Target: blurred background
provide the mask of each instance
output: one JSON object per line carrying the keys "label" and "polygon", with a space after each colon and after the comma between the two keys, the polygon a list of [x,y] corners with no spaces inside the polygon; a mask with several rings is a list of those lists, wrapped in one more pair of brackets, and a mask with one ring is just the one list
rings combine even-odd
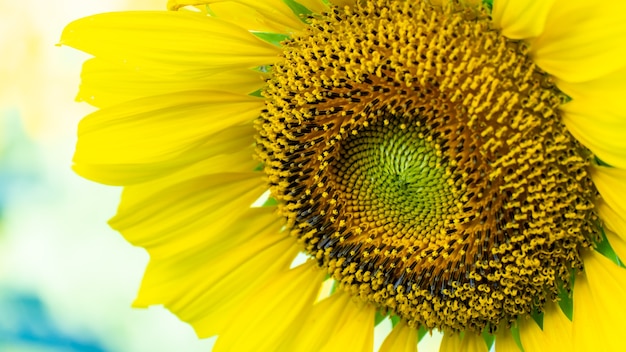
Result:
{"label": "blurred background", "polygon": [[[115,211],[121,190],[83,180],[71,171],[71,161],[76,138],[76,127],[80,118],[94,110],[90,106],[73,102],[79,83],[81,66],[87,55],[67,47],[55,46],[65,25],[75,19],[101,12],[127,10],[165,9],[166,0],[54,0],[0,1],[0,352],[125,352],[210,351],[214,340],[198,340],[192,329],[161,307],[139,310],[130,308],[141,279],[148,257],[144,250],[131,246],[105,224]],[[440,335],[421,341],[420,351],[437,351]],[[377,328],[376,346],[381,343],[390,326],[387,321]]]}

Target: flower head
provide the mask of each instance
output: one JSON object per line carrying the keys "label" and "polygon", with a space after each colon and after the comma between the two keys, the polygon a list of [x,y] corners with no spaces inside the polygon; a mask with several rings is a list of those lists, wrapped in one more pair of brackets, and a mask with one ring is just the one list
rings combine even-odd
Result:
{"label": "flower head", "polygon": [[[152,257],[135,305],[163,304],[194,327],[201,337],[219,334],[216,350],[343,350],[371,350],[375,313],[391,316],[397,323],[381,349],[415,351],[419,331],[443,330],[442,351],[485,350],[495,341],[498,350],[534,350],[617,346],[614,330],[623,312],[616,303],[626,291],[626,273],[619,258],[626,256],[626,153],[620,137],[625,130],[624,105],[616,98],[626,78],[622,3],[496,0],[485,5],[473,1],[379,0],[351,1],[283,0],[261,2],[169,1],[170,12],[103,13],[68,25],[61,42],[96,55],[85,66],[80,98],[102,108],[81,122],[75,161],[76,172],[95,181],[126,186],[118,214],[110,223],[132,243],[146,248]],[[269,187],[269,200],[261,207],[250,206]],[[300,251],[311,259],[290,269],[290,265]],[[332,292],[319,292],[323,281],[334,284]],[[609,336],[598,342],[598,332]]]}

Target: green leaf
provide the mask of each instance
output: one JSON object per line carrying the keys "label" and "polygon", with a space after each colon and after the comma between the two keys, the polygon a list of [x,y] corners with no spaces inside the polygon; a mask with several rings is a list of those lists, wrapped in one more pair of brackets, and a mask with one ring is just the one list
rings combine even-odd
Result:
{"label": "green leaf", "polygon": [[429,331],[429,330],[422,326],[420,326],[418,330],[418,343]]}
{"label": "green leaf", "polygon": [[263,73],[270,73],[272,69],[272,65],[262,65],[264,66],[259,66],[252,68],[252,70]]}
{"label": "green leaf", "polygon": [[[558,296],[559,300],[558,303],[562,311],[567,317],[571,322],[573,319],[573,295],[572,290],[568,291],[568,287],[566,287],[563,283],[559,283],[559,289]],[[570,275],[570,287],[574,288],[574,283],[576,275],[576,270],[572,268]]]}
{"label": "green leaf", "polygon": [[489,10],[492,10],[493,8],[493,0],[483,0],[483,4],[486,5]]}
{"label": "green leaf", "polygon": [[380,310],[377,310],[375,314],[375,326],[379,325],[387,316],[387,314],[383,314]]}
{"label": "green leaf", "polygon": [[272,197],[268,197],[268,198],[262,206],[265,207],[270,207],[278,205],[278,201]]}
{"label": "green leaf", "polygon": [[395,315],[391,316],[390,315],[391,324],[392,322],[392,327],[395,327],[400,321],[400,317]]}
{"label": "green leaf", "polygon": [[[260,98],[263,98],[262,91],[263,93],[263,88],[261,88],[253,92],[248,94],[248,95]],[[259,171],[261,170],[256,170],[255,168],[255,171]],[[262,168],[261,169],[262,171]]]}
{"label": "green leaf", "polygon": [[301,21],[307,23],[307,20],[308,16],[312,14],[312,11],[310,10],[306,7],[294,0],[283,0],[283,1],[292,11]]}
{"label": "green leaf", "polygon": [[482,333],[482,337],[485,342],[486,343],[489,350],[491,349],[495,341],[495,336],[492,334],[488,332],[488,328],[486,328]]}
{"label": "green leaf", "polygon": [[611,165],[605,162],[598,157],[596,155],[594,158],[595,160],[598,165],[608,167],[612,167]]}
{"label": "green leaf", "polygon": [[391,315],[383,313],[383,311],[379,310],[377,310],[375,316],[375,326],[379,325],[385,318],[389,317],[393,328],[394,327],[400,322],[400,317],[395,315]]}
{"label": "green leaf", "polygon": [[544,314],[543,312],[533,311],[530,315],[540,328],[541,329],[543,330],[543,320]]}
{"label": "green leaf", "polygon": [[254,35],[260,39],[265,41],[276,46],[280,47],[282,42],[290,38],[290,36],[286,34],[275,33],[265,32],[250,32]]}
{"label": "green leaf", "polygon": [[601,240],[594,244],[596,245],[595,250],[603,255],[614,263],[619,266],[624,267],[623,263],[621,261],[613,249],[608,240],[605,233],[604,228],[600,227],[601,233]]}
{"label": "green leaf", "polygon": [[517,325],[515,325],[510,328],[510,329],[512,336],[516,344],[519,348],[521,352],[524,352],[524,348],[523,348],[520,335],[519,328]]}

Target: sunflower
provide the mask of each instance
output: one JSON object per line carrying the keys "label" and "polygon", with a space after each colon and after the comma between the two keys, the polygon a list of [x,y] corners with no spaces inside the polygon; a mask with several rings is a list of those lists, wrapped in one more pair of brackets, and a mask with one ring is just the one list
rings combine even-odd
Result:
{"label": "sunflower", "polygon": [[[169,11],[106,13],[80,19],[66,26],[61,43],[94,55],[84,66],[78,99],[100,108],[80,122],[74,169],[81,175],[101,183],[124,186],[119,212],[110,222],[128,241],[149,251],[150,259],[134,307],[162,304],[192,326],[201,338],[218,335],[215,351],[372,351],[375,323],[388,316],[394,324],[380,351],[416,351],[418,339],[432,330],[444,332],[440,351],[503,351],[620,350],[626,292],[626,271],[619,258],[626,258],[626,109],[622,96],[626,80],[626,2],[609,0],[597,3],[585,0],[496,0],[483,3],[467,0],[236,0],[169,0]],[[303,252],[307,260],[294,261]]]}

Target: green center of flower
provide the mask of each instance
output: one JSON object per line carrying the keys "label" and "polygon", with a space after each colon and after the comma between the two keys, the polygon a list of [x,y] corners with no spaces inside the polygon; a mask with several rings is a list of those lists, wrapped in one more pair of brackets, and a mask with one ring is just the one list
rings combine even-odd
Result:
{"label": "green center of flower", "polygon": [[290,231],[345,290],[407,320],[410,325],[451,330],[492,330],[512,324],[519,316],[542,311],[546,301],[555,301],[560,290],[570,288],[570,271],[583,269],[580,251],[599,237],[593,203],[597,193],[587,171],[591,156],[567,131],[559,116],[559,106],[565,98],[546,75],[531,62],[525,43],[508,40],[491,27],[489,16],[481,10],[458,4],[434,6],[425,1],[371,0],[354,8],[334,9],[331,13],[311,19],[308,29],[284,43],[284,60],[274,66],[266,89],[267,107],[257,122],[258,154],[264,163],[273,197],[279,201],[279,211],[287,218]]}
{"label": "green center of flower", "polygon": [[[455,204],[455,198],[450,186],[442,180],[446,180],[446,169],[437,153],[437,145],[431,145],[417,126],[408,119],[400,117],[378,122],[377,124],[360,129],[357,134],[349,136],[341,145],[338,159],[342,163],[333,163],[330,171],[347,212],[351,213],[356,221],[366,223],[394,223],[397,232],[404,232],[409,235],[424,233],[431,220],[440,219],[448,215]],[[418,230],[415,226],[416,219],[420,219],[424,225]]]}

